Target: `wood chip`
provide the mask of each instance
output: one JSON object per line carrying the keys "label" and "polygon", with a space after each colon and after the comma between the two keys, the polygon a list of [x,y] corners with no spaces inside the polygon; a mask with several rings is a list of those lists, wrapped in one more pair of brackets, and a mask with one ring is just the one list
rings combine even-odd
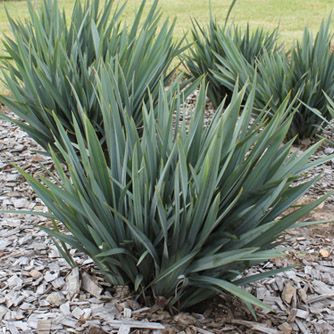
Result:
{"label": "wood chip", "polygon": [[8,285],[10,289],[18,290],[21,289],[23,281],[16,275],[12,276],[8,281]]}
{"label": "wood chip", "polygon": [[70,306],[69,302],[65,302],[67,303],[63,303],[62,306],[61,304],[59,308],[64,315],[66,316],[71,314],[70,307]]}
{"label": "wood chip", "polygon": [[103,290],[103,289],[96,284],[87,273],[84,272],[82,275],[82,288],[86,291],[88,292],[95,297],[98,298],[101,294]]}
{"label": "wood chip", "polygon": [[131,318],[132,314],[132,310],[128,308],[124,308],[123,312],[124,318]]}
{"label": "wood chip", "polygon": [[131,328],[130,326],[122,325],[119,327],[119,329],[117,333],[118,334],[128,334],[130,332]]}
{"label": "wood chip", "polygon": [[37,333],[40,334],[46,334],[50,333],[51,327],[51,320],[39,320],[37,324]]}
{"label": "wood chip", "polygon": [[287,283],[284,287],[282,294],[282,298],[286,303],[290,304],[295,293],[295,288],[289,283]]}
{"label": "wood chip", "polygon": [[317,331],[317,333],[326,334],[332,334],[333,332],[333,327],[329,325],[329,323],[323,320],[321,320],[316,323],[315,322],[315,327]]}
{"label": "wood chip", "polygon": [[322,256],[324,258],[328,258],[330,255],[329,251],[325,249],[321,249],[319,252],[320,256]]}
{"label": "wood chip", "polygon": [[291,323],[295,322],[297,311],[296,309],[291,309],[287,319],[287,322]]}
{"label": "wood chip", "polygon": [[124,320],[126,319],[122,320],[113,320],[109,322],[109,325],[112,327],[119,328],[122,326],[127,326],[131,328],[132,329],[162,329],[166,328],[161,324],[152,322],[142,321]]}
{"label": "wood chip", "polygon": [[46,301],[53,305],[58,306],[62,304],[65,300],[64,296],[59,292],[54,292],[56,293],[51,293],[46,299]]}
{"label": "wood chip", "polygon": [[297,309],[296,316],[297,317],[305,320],[309,315],[310,313],[308,311]]}
{"label": "wood chip", "polygon": [[292,328],[289,324],[290,323],[285,322],[284,323],[278,326],[278,329],[282,331],[282,332],[286,334],[290,334],[291,333],[293,329]]}
{"label": "wood chip", "polygon": [[63,277],[59,277],[57,278],[51,282],[52,286],[56,289],[60,289],[65,285],[65,281]]}
{"label": "wood chip", "polygon": [[30,272],[30,276],[32,276],[34,280],[36,280],[41,277],[43,276],[43,274],[37,270],[31,270]]}
{"label": "wood chip", "polygon": [[85,312],[78,307],[75,307],[72,312],[72,314],[76,319],[80,319],[84,313]]}
{"label": "wood chip", "polygon": [[215,334],[212,332],[204,329],[198,328],[200,327],[195,327],[195,329],[196,329],[198,333],[203,334]]}
{"label": "wood chip", "polygon": [[79,269],[78,267],[74,267],[72,271],[66,278],[66,286],[65,288],[67,292],[67,298],[70,299],[75,295],[77,295],[80,291],[80,285],[81,285],[79,277]]}
{"label": "wood chip", "polygon": [[76,328],[77,322],[77,320],[76,319],[72,319],[72,318],[67,317],[63,319],[59,322],[63,325],[67,327],[69,327]]}
{"label": "wood chip", "polygon": [[299,328],[303,334],[311,334],[305,326],[302,321],[299,320],[297,319],[296,318],[296,322]]}
{"label": "wood chip", "polygon": [[328,299],[332,299],[334,296],[334,294],[326,294],[322,295],[319,295],[315,297],[309,298],[308,301],[309,304],[315,303],[321,301]]}
{"label": "wood chip", "polygon": [[46,274],[44,276],[45,281],[47,282],[51,282],[55,280],[57,277],[58,279],[59,273],[51,274],[50,272],[46,272]]}
{"label": "wood chip", "polygon": [[298,294],[303,302],[306,303],[308,302],[308,298],[307,294],[304,289],[298,289]]}
{"label": "wood chip", "polygon": [[279,334],[280,332],[279,330],[272,328],[269,327],[256,322],[247,321],[235,319],[234,320],[233,318],[232,323],[238,323],[250,328],[254,330],[260,331],[262,333],[275,334]]}
{"label": "wood chip", "polygon": [[[6,327],[7,327],[11,334],[19,334],[19,332],[14,324],[8,323]],[[6,334],[6,328],[3,328],[3,333]]]}

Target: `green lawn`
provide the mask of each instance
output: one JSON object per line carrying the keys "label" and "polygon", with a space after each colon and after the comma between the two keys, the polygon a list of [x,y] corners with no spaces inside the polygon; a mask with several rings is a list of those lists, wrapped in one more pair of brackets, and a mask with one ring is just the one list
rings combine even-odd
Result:
{"label": "green lawn", "polygon": [[[291,43],[293,39],[301,37],[305,24],[316,31],[322,18],[327,18],[331,10],[334,9],[334,0],[245,0],[240,0],[236,4],[231,15],[237,23],[244,25],[249,21],[252,27],[263,26],[269,29],[274,28],[280,22],[281,40],[285,42]],[[184,31],[189,31],[191,25],[190,18],[195,18],[204,25],[208,22],[209,14],[209,8],[208,1],[204,0],[161,0],[160,3],[165,16],[173,17],[177,16],[177,24],[176,37],[181,37]],[[0,1],[0,26],[1,32],[9,32],[7,21],[4,8],[6,6],[10,14],[14,17],[18,17],[23,18],[28,16],[26,1]],[[214,15],[223,23],[230,1],[228,0],[211,0]],[[74,0],[59,0],[60,6],[69,14],[73,6]],[[126,16],[130,17],[140,0],[129,0],[126,12]],[[152,3],[152,0],[147,0],[148,4]],[[334,22],[332,26],[334,30]],[[35,3],[40,3],[40,0]]]}
{"label": "green lawn", "polygon": [[[327,18],[330,12],[334,7],[334,0],[239,0],[236,4],[232,12],[231,18],[237,23],[244,27],[248,21],[254,30],[257,26],[263,26],[269,30],[274,29],[279,23],[280,27],[280,40],[290,46],[294,39],[301,39],[305,25],[307,25],[316,32],[323,18]],[[159,0],[161,5],[164,17],[177,17],[177,24],[175,32],[175,38],[181,38],[184,32],[189,31],[191,26],[191,18],[194,18],[204,25],[206,25],[209,19],[209,2],[206,0]],[[0,32],[9,34],[10,31],[5,12],[5,6],[11,16],[22,18],[28,17],[28,13],[26,1],[0,1]],[[219,21],[223,22],[230,4],[230,0],[211,0],[213,12]],[[139,6],[139,0],[128,0],[127,8],[124,15],[126,19],[131,20],[134,9]],[[66,13],[70,14],[75,0],[59,0],[60,7],[65,9]],[[0,91],[4,92],[4,87],[0,85]],[[334,18],[331,26],[334,32]],[[154,0],[147,0],[148,5]],[[40,0],[35,0],[36,4],[40,3]],[[2,49],[0,45],[0,55]],[[105,1],[101,0],[101,4]]]}

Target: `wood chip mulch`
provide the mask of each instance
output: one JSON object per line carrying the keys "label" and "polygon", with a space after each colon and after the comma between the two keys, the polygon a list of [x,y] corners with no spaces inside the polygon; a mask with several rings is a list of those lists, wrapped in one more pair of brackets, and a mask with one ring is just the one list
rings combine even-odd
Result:
{"label": "wood chip mulch", "polygon": [[[289,231],[281,237],[284,245],[290,247],[285,258],[274,259],[248,271],[249,275],[292,265],[296,267],[273,277],[266,278],[244,288],[272,307],[272,311],[256,310],[256,319],[239,299],[229,295],[221,295],[186,312],[169,314],[158,301],[152,308],[140,305],[126,287],[113,287],[98,274],[91,260],[72,248],[71,253],[79,267],[73,269],[64,260],[48,235],[38,228],[38,224],[50,224],[46,218],[15,214],[1,214],[0,219],[0,334],[33,333],[83,333],[90,334],[113,333],[182,334],[241,333],[250,334],[261,333],[274,334],[282,333],[325,334],[334,333],[334,227],[329,224]],[[47,210],[12,164],[16,164],[32,175],[44,173],[39,164],[43,162],[52,172],[53,166],[50,159],[32,152],[38,146],[16,126],[8,122],[0,121],[0,208],[6,210]],[[301,200],[310,201],[334,187],[333,161],[314,169],[312,173],[324,172],[324,178]],[[308,216],[305,220],[333,220],[334,197],[330,197],[327,202]],[[315,155],[320,157],[334,152],[332,147],[325,145]],[[326,134],[333,138],[329,129]],[[0,111],[9,114],[6,109]]]}

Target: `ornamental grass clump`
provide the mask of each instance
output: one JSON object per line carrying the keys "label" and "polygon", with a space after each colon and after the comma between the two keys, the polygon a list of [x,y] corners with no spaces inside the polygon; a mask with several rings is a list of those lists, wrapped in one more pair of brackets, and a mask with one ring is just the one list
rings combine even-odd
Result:
{"label": "ornamental grass clump", "polygon": [[281,48],[276,43],[278,36],[278,27],[271,33],[267,32],[262,28],[258,28],[252,33],[248,23],[245,30],[233,23],[227,25],[228,19],[235,2],[235,0],[230,7],[225,22],[223,26],[219,25],[211,13],[209,25],[205,29],[194,19],[191,32],[194,43],[189,49],[188,54],[182,55],[185,65],[189,73],[189,77],[198,78],[205,75],[208,83],[208,97],[216,108],[221,103],[226,96],[231,96],[233,89],[229,86],[223,84],[213,75],[213,71],[218,71],[218,65],[222,65],[217,58],[217,56],[224,58],[227,57],[224,46],[224,41],[223,36],[228,36],[243,58],[253,66],[259,56],[263,54],[265,50],[270,53]]}
{"label": "ornamental grass clump", "polygon": [[[246,87],[239,92],[235,90],[228,105],[221,105],[208,125],[204,126],[206,91],[202,84],[189,124],[181,107],[182,95],[178,93],[173,97],[160,86],[158,105],[154,106],[153,100],[142,106],[143,125],[139,136],[135,120],[118,107],[116,95],[110,90],[108,81],[97,78],[98,103],[102,113],[107,156],[88,117],[84,118],[84,133],[80,128],[77,121],[73,118],[75,145],[58,118],[54,115],[62,141],[56,143],[68,168],[68,174],[64,173],[59,160],[51,150],[57,173],[50,180],[42,177],[38,180],[21,170],[33,188],[50,210],[48,216],[55,220],[54,229],[42,228],[56,240],[63,255],[70,261],[66,246],[68,244],[89,255],[110,282],[116,285],[128,284],[139,294],[166,297],[168,304],[183,309],[198,303],[219,292],[229,292],[254,305],[265,307],[263,303],[239,287],[264,275],[241,278],[245,269],[281,254],[283,250],[278,248],[276,239],[286,229],[299,226],[298,220],[323,201],[326,196],[312,203],[300,206],[285,216],[284,212],[318,180],[318,176],[309,181],[296,184],[306,170],[319,163],[310,160],[313,153],[322,143],[317,143],[299,156],[290,152],[292,141],[283,142],[293,117],[289,112],[288,98],[268,122],[266,112],[261,113],[256,121],[252,122],[254,92],[245,98]],[[63,233],[58,229],[56,221],[60,221],[69,233]]]}
{"label": "ornamental grass clump", "polygon": [[305,27],[302,43],[295,42],[292,48],[287,53],[280,50],[272,53],[266,52],[258,59],[255,65],[247,61],[235,45],[233,40],[227,36],[222,36],[223,40],[224,56],[217,56],[219,64],[213,74],[216,81],[231,90],[238,81],[240,87],[249,80],[253,81],[256,75],[257,87],[254,106],[261,110],[267,105],[271,109],[269,115],[273,116],[287,96],[290,95],[290,101],[297,96],[292,109],[294,116],[290,128],[287,134],[287,140],[297,136],[298,140],[314,137],[321,134],[325,126],[329,123],[333,116],[327,106],[326,95],[334,99],[334,55],[331,51],[331,43],[333,35],[329,32],[331,15],[326,22],[323,21],[315,38],[310,30]]}
{"label": "ornamental grass clump", "polygon": [[173,59],[184,50],[183,41],[175,42],[172,36],[175,24],[175,20],[169,25],[168,20],[162,22],[158,2],[154,1],[147,14],[144,14],[145,1],[141,2],[132,23],[128,24],[120,19],[125,5],[114,8],[114,0],[106,0],[101,10],[99,0],[81,2],[76,1],[70,20],[59,10],[57,0],[44,0],[41,7],[36,7],[28,0],[30,19],[23,22],[13,19],[8,15],[13,37],[6,36],[3,42],[8,57],[4,62],[4,82],[11,92],[11,96],[1,96],[0,101],[9,107],[23,121],[11,120],[21,127],[48,152],[50,144],[55,151],[54,141],[62,141],[53,114],[54,113],[68,133],[71,140],[75,140],[72,114],[83,132],[85,116],[89,119],[100,140],[104,140],[101,109],[95,95],[95,70],[102,61],[114,68],[115,83],[119,88],[119,104],[126,104],[127,110],[139,127],[142,122],[141,110],[143,101],[148,102],[149,90],[154,104],[158,94],[158,84],[162,78],[165,86],[175,71],[170,65]]}

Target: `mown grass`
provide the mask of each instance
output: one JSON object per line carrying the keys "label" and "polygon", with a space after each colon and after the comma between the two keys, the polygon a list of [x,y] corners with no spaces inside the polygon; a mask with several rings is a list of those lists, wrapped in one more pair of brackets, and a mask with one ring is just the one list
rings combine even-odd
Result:
{"label": "mown grass", "polygon": [[[280,41],[288,45],[292,44],[293,40],[297,39],[301,39],[304,28],[307,24],[315,33],[319,28],[322,18],[327,18],[334,6],[334,0],[239,0],[233,9],[231,17],[234,21],[242,26],[246,26],[248,21],[252,29],[262,26],[269,30],[274,29],[279,23],[280,29]],[[177,22],[175,32],[175,38],[180,39],[185,32],[189,32],[191,27],[191,18],[195,18],[201,24],[206,25],[209,20],[209,0],[160,0],[160,4],[164,17],[177,18]],[[6,7],[11,16],[23,19],[28,17],[28,13],[26,1],[0,1],[0,30],[1,34],[10,34],[10,30],[5,11]],[[211,0],[213,15],[217,18],[219,22],[224,22],[225,17],[230,4],[232,0]],[[135,8],[139,6],[139,0],[128,0],[128,4],[124,14],[124,19],[131,20]],[[73,7],[74,0],[58,0],[60,8],[61,6],[69,16]],[[4,86],[1,82],[0,87],[0,92],[6,91]],[[147,9],[149,6],[154,0],[147,0]],[[334,18],[331,24],[332,32],[334,29]],[[3,53],[2,48],[0,44],[0,57]],[[35,2],[37,6],[42,0],[37,0]],[[120,0],[121,3],[125,1]]]}

